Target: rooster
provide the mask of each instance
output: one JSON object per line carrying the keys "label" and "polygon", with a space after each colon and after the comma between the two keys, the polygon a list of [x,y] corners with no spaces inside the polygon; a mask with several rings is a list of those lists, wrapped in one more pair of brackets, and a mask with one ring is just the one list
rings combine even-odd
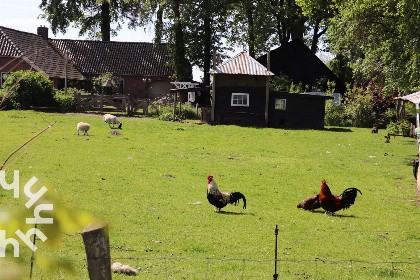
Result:
{"label": "rooster", "polygon": [[297,205],[297,208],[301,208],[305,210],[312,210],[310,211],[317,209],[321,207],[319,199],[319,194],[316,194],[316,195],[309,197],[305,199]]}
{"label": "rooster", "polygon": [[215,181],[214,180],[212,175],[211,175],[207,177],[208,182],[207,197],[207,198],[210,203],[216,207],[215,211],[219,211],[228,204],[228,203],[233,204],[236,206],[239,202],[240,199],[243,199],[243,209],[246,209],[246,199],[244,195],[242,193],[238,192],[232,192],[234,193],[226,192],[220,192]]}
{"label": "rooster", "polygon": [[332,194],[325,180],[322,181],[321,190],[319,196],[320,206],[325,210],[333,213],[342,209],[348,208],[353,205],[357,196],[357,192],[362,193],[359,189],[355,188],[348,188],[339,196]]}

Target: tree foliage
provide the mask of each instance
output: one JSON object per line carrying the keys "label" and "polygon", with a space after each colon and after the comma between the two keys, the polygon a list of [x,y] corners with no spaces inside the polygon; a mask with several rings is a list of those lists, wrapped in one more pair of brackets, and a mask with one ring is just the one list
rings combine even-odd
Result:
{"label": "tree foliage", "polygon": [[178,80],[187,81],[191,79],[191,65],[199,66],[204,72],[204,83],[210,83],[209,71],[211,67],[214,52],[224,52],[235,47],[241,47],[248,50],[249,54],[254,57],[265,53],[275,47],[297,38],[301,39],[315,52],[321,48],[332,51],[337,56],[330,64],[331,69],[344,81],[359,86],[372,80],[385,85],[384,91],[388,93],[395,89],[410,92],[420,88],[420,0],[385,1],[379,0],[357,0],[353,1],[337,0],[143,0],[65,0],[42,0],[40,7],[43,11],[43,17],[50,21],[53,33],[64,32],[71,24],[80,29],[80,35],[89,34],[90,37],[107,40],[119,30],[124,22],[128,22],[130,27],[153,25],[155,29],[155,44],[168,43],[173,57],[173,64]]}
{"label": "tree foliage", "polygon": [[389,92],[395,89],[410,92],[420,87],[420,8],[420,0],[385,1],[379,0],[361,0],[353,1],[335,0],[339,12],[332,20],[332,24],[329,33],[329,39],[333,51],[337,54],[343,54],[351,58],[355,72],[356,83],[359,85],[373,79],[386,85],[384,91]]}
{"label": "tree foliage", "polygon": [[139,4],[137,0],[127,0],[127,1],[113,0],[42,0],[40,7],[44,13],[40,16],[46,19],[51,25],[52,30],[54,34],[60,32],[65,33],[68,27],[73,24],[79,30],[79,37],[87,34],[92,38],[99,38],[105,41],[110,41],[110,37],[116,35],[121,28],[126,19],[130,27],[135,27],[139,25]]}
{"label": "tree foliage", "polygon": [[332,19],[336,12],[336,9],[333,0],[296,0],[297,5],[301,7],[303,15],[307,17],[306,25],[307,25],[309,30],[312,34],[310,42],[310,47],[311,51],[315,53],[319,48],[318,46],[320,42],[322,37],[326,34],[330,24],[331,19]]}

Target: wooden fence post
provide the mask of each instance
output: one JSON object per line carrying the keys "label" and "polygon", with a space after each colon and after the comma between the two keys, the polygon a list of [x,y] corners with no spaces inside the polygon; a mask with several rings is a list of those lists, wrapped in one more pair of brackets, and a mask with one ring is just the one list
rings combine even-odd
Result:
{"label": "wooden fence post", "polygon": [[181,109],[182,103],[182,93],[180,92],[178,93],[179,103],[179,119],[181,122],[182,118],[182,107]]}
{"label": "wooden fence post", "polygon": [[112,278],[111,274],[110,251],[109,242],[108,227],[106,223],[100,224],[90,224],[83,230],[82,235],[86,253],[87,259],[87,263],[89,275],[89,280],[111,280]]}
{"label": "wooden fence post", "polygon": [[77,104],[77,110],[80,111],[81,111],[81,97],[80,92],[74,92],[74,96]]}
{"label": "wooden fence post", "polygon": [[129,94],[127,94],[127,106],[126,110],[128,115],[131,115],[133,113],[132,110],[132,106],[131,95]]}
{"label": "wooden fence post", "polygon": [[199,105],[200,104],[196,103],[195,116],[197,119],[198,117],[198,113]]}
{"label": "wooden fence post", "polygon": [[104,95],[102,94],[100,94],[100,110],[103,111],[104,103]]}
{"label": "wooden fence post", "polygon": [[173,121],[175,121],[176,117],[176,110],[177,98],[177,94],[175,91],[173,94]]}
{"label": "wooden fence post", "polygon": [[143,104],[143,114],[146,115],[148,114],[148,103],[149,103],[147,98],[143,99],[144,103]]}

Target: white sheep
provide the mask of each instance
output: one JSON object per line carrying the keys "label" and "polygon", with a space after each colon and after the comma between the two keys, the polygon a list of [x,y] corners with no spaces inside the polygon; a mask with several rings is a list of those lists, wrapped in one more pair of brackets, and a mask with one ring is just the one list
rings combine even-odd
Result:
{"label": "white sheep", "polygon": [[119,273],[129,275],[137,275],[138,272],[140,268],[138,269],[133,268],[128,265],[125,265],[118,262],[112,264],[111,269],[114,273]]}
{"label": "white sheep", "polygon": [[107,123],[108,123],[110,128],[111,123],[113,125],[112,127],[114,128],[114,124],[118,124],[118,129],[121,129],[122,127],[122,123],[118,120],[116,116],[109,114],[105,114],[103,118],[104,120],[104,127],[106,122]]}
{"label": "white sheep", "polygon": [[80,122],[77,124],[77,128],[78,134],[79,136],[79,131],[81,131],[85,133],[83,134],[89,136],[87,132],[90,128],[90,124],[82,122]]}

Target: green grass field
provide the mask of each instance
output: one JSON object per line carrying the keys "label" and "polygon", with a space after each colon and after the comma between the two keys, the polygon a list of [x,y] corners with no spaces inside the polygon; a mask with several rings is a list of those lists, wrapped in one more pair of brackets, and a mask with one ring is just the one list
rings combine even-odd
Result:
{"label": "green grass field", "polygon": [[[112,135],[100,116],[52,114],[28,111],[0,111],[2,127],[0,142],[0,161],[4,161],[10,153],[51,123],[55,124],[12,156],[5,166],[8,181],[13,181],[13,170],[19,170],[21,194],[26,182],[34,176],[56,197],[54,208],[64,207],[85,212],[109,224],[112,262],[120,262],[140,269],[137,279],[272,279],[274,272],[275,244],[275,229],[278,224],[278,279],[420,279],[420,242],[418,197],[411,161],[417,157],[416,139],[398,137],[385,144],[385,130],[371,135],[370,129],[329,127],[324,130],[291,130],[229,126],[216,126],[169,122],[140,118],[119,118],[124,123],[121,136]],[[76,229],[65,233],[60,226],[61,238],[59,243],[37,240],[33,279],[89,279],[81,233],[85,224]],[[309,212],[296,208],[296,203],[320,191],[321,181],[326,179],[333,193],[340,194],[345,188],[358,187],[363,193],[349,209],[328,216],[322,211]],[[207,175],[213,175],[221,191],[240,191],[247,197],[247,207],[229,205],[219,214],[206,200]],[[14,198],[11,190],[0,189],[0,209],[16,212],[25,207],[27,197]],[[29,275],[31,250],[20,241],[21,258],[8,258],[8,262],[21,264],[25,278]],[[92,124],[88,137],[77,135],[76,125],[80,120]],[[48,269],[54,260],[61,266]],[[127,279],[122,275],[113,275],[113,279]],[[13,237],[13,232],[7,232],[8,237]]]}

